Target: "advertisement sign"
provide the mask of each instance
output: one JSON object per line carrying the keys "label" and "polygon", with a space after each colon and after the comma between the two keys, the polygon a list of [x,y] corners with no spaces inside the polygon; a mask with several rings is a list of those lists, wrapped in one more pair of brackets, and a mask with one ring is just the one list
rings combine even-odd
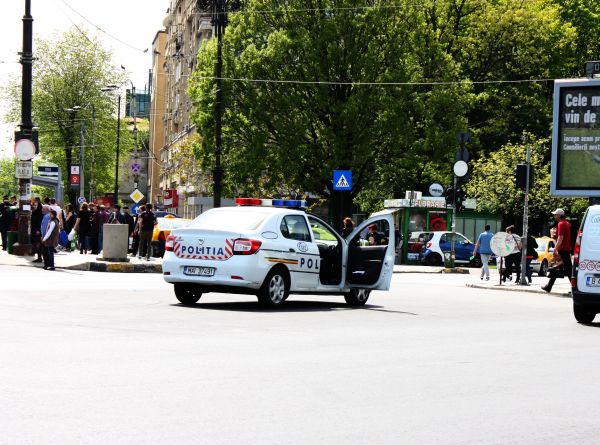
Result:
{"label": "advertisement sign", "polygon": [[584,197],[597,196],[600,192],[600,79],[574,79],[555,81],[554,102],[554,123],[552,144],[551,179],[551,194],[555,196],[577,196]]}
{"label": "advertisement sign", "polygon": [[164,200],[163,205],[164,203],[165,208],[177,208],[178,206],[178,191],[175,189],[167,189],[169,190],[165,190],[164,196]]}

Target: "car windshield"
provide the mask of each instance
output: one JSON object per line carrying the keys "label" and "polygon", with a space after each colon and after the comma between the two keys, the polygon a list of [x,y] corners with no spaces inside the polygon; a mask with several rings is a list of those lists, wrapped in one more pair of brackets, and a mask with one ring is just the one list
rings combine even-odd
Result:
{"label": "car windshield", "polygon": [[546,240],[537,239],[536,241],[538,245],[537,249],[535,249],[539,252],[544,252],[546,248]]}
{"label": "car windshield", "polygon": [[181,218],[157,218],[157,221],[159,229],[174,229],[184,227],[190,224],[190,220]]}
{"label": "car windshield", "polygon": [[232,208],[230,209],[217,209],[205,212],[192,221],[189,227],[193,228],[214,230],[231,231],[237,232],[242,231],[255,230],[270,214],[263,211],[253,211],[251,210],[239,211],[239,208]]}

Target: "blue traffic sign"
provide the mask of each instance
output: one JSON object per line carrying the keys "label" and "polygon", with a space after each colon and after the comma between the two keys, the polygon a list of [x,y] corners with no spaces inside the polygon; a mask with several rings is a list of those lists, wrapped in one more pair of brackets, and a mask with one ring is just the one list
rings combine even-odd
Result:
{"label": "blue traffic sign", "polygon": [[138,212],[139,206],[140,208],[139,204],[134,204],[131,208],[131,213],[132,215],[136,215]]}
{"label": "blue traffic sign", "polygon": [[352,171],[348,170],[334,170],[333,179],[333,190],[352,190]]}
{"label": "blue traffic sign", "polygon": [[85,201],[86,203],[86,201],[85,197],[80,196],[78,199],[78,202],[80,205],[84,203]]}
{"label": "blue traffic sign", "polygon": [[130,165],[132,166],[130,167],[133,173],[139,173],[141,170],[141,165],[138,163],[134,163]]}

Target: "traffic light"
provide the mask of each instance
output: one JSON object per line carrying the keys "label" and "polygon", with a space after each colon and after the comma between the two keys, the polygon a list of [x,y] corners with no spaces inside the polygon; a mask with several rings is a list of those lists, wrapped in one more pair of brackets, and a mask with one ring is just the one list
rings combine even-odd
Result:
{"label": "traffic light", "polygon": [[[527,179],[527,164],[517,164],[515,171],[515,185],[516,187],[524,190],[526,187]],[[534,178],[534,168],[530,164],[529,171],[529,189],[533,188]]]}
{"label": "traffic light", "polygon": [[444,195],[445,197],[446,204],[447,206],[451,206],[453,205],[454,195],[454,190],[451,186],[447,188]]}
{"label": "traffic light", "polygon": [[465,209],[464,208],[464,191],[460,188],[459,187],[456,191],[456,201],[455,206],[456,212],[460,212]]}

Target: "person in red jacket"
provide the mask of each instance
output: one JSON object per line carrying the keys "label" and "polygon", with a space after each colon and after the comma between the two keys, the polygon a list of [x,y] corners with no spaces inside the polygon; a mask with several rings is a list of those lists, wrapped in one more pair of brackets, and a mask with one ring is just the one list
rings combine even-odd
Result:
{"label": "person in red jacket", "polygon": [[[563,209],[558,208],[553,213],[554,217],[557,222],[557,238],[554,252],[554,256],[559,255],[562,260],[563,265],[564,277],[570,280],[572,271],[571,253],[572,249],[571,236],[571,225],[566,218],[565,213]],[[556,275],[552,275],[546,285],[541,287],[545,292],[550,292],[556,279]]]}

